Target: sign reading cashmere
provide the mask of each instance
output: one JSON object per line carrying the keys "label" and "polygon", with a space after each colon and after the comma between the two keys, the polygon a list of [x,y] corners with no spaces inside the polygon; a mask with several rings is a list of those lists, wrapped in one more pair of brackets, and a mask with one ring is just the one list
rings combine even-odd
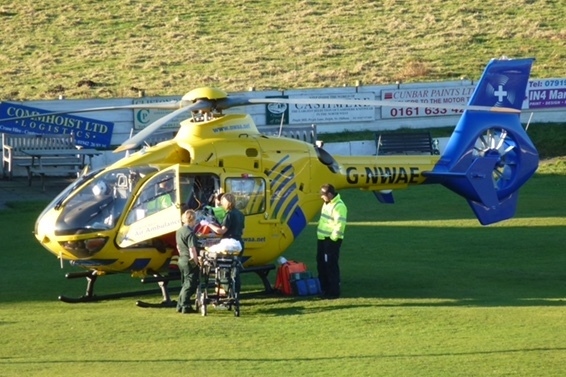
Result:
{"label": "sign reading cashmere", "polygon": [[[375,107],[366,105],[359,105],[350,103],[346,104],[292,104],[289,105],[289,124],[299,124],[312,123],[316,124],[342,122],[367,121],[373,121],[376,117],[376,112]],[[306,96],[290,96],[289,99],[343,99],[352,101],[361,100],[375,100],[375,95],[372,93],[344,93],[342,94],[314,95]]]}

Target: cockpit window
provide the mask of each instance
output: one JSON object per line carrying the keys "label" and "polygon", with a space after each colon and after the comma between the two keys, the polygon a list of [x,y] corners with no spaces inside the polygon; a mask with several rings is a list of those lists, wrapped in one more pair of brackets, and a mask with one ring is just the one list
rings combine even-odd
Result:
{"label": "cockpit window", "polygon": [[116,221],[122,214],[127,201],[136,191],[136,187],[143,178],[156,172],[157,168],[145,167],[123,168],[110,171],[93,179],[89,184],[81,188],[65,205],[63,210],[56,223],[56,235],[64,235],[112,229],[117,225]]}
{"label": "cockpit window", "polygon": [[266,190],[265,181],[261,178],[254,177],[254,178],[249,177],[247,178],[226,178],[226,191],[233,193],[236,199],[236,207],[242,211],[246,215],[261,213],[265,211],[266,199]]}
{"label": "cockpit window", "polygon": [[127,216],[125,223],[125,225],[129,225],[148,216],[175,205],[177,194],[175,180],[175,173],[171,172],[170,174],[158,175],[150,179],[144,187]]}

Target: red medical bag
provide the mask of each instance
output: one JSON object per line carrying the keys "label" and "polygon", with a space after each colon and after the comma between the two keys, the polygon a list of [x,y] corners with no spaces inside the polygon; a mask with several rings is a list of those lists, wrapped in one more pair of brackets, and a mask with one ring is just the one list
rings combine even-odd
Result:
{"label": "red medical bag", "polygon": [[292,286],[292,282],[294,274],[299,274],[307,272],[307,267],[304,263],[300,262],[292,261],[287,261],[278,267],[275,285],[275,290],[279,291],[282,295],[292,295],[294,294]]}

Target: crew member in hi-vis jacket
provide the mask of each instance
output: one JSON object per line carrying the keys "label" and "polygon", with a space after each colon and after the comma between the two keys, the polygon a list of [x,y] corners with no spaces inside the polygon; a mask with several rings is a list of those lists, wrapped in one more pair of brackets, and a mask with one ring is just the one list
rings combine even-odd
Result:
{"label": "crew member in hi-vis jacket", "polygon": [[317,230],[317,267],[322,293],[322,298],[329,299],[335,299],[340,297],[340,278],[339,259],[340,249],[344,235],[347,219],[347,208],[340,196],[336,191],[333,185],[329,184],[325,184],[321,186],[320,193],[321,197],[324,202],[322,208]]}

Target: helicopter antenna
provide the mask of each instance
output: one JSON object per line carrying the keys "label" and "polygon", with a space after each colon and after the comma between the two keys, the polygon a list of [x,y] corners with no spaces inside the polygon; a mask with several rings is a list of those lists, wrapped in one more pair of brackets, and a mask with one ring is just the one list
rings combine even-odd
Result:
{"label": "helicopter antenna", "polygon": [[282,133],[282,130],[284,121],[284,117],[285,113],[283,111],[282,115],[280,125],[278,137],[281,137]]}
{"label": "helicopter antenna", "polygon": [[[129,139],[131,139],[133,137],[134,129],[133,127],[132,127],[129,134]],[[126,150],[125,155],[126,158],[129,157],[130,153],[130,149]]]}
{"label": "helicopter antenna", "polygon": [[533,112],[532,111],[529,117],[529,119],[525,128],[525,131],[526,133],[531,122],[533,116]]}

